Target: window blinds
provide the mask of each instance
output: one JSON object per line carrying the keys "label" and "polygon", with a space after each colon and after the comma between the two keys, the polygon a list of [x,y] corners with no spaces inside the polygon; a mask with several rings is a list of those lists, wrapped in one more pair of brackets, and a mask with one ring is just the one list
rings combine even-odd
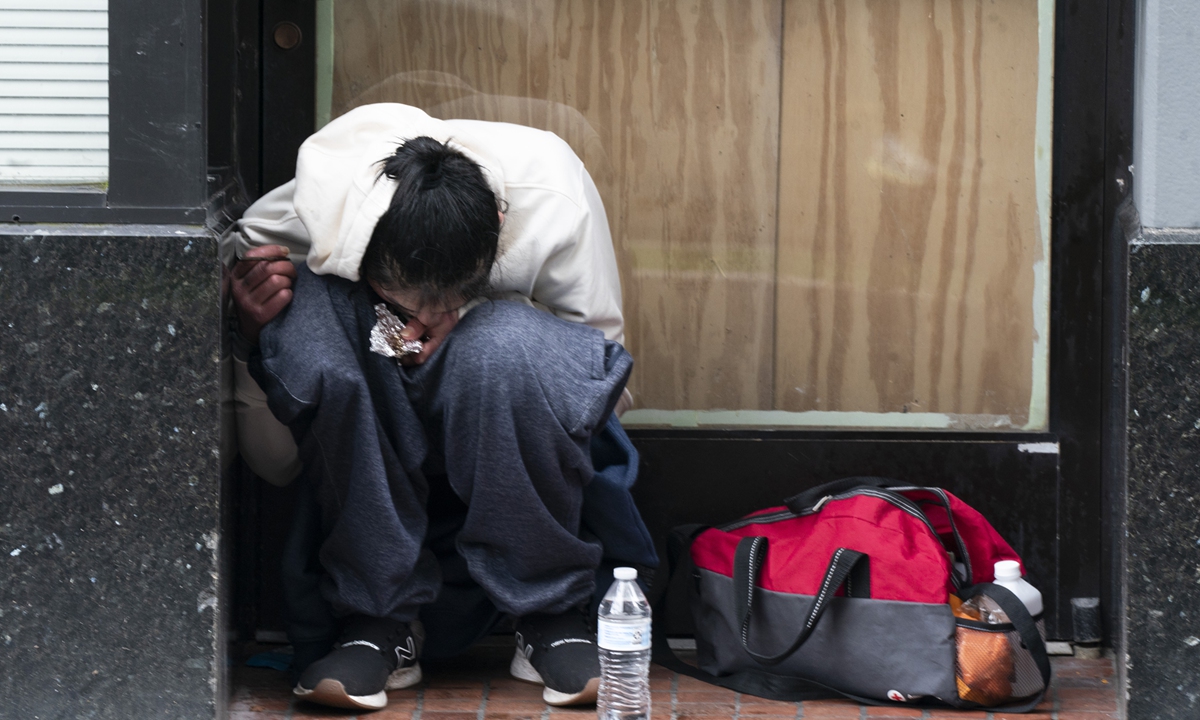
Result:
{"label": "window blinds", "polygon": [[102,184],[108,181],[108,0],[0,0],[0,186],[29,186]]}

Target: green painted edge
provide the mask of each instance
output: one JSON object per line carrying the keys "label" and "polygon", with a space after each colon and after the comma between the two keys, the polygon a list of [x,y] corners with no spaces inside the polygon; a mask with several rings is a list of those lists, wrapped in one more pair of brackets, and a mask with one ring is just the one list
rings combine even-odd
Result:
{"label": "green painted edge", "polygon": [[819,411],[795,412],[771,410],[670,410],[637,409],[626,412],[620,420],[627,427],[705,427],[728,426],[791,427],[855,427],[952,429],[956,423],[953,416],[937,413],[901,413],[841,412]]}
{"label": "green painted edge", "polygon": [[1035,178],[1042,259],[1034,264],[1033,335],[1032,380],[1028,420],[1023,429],[1030,430],[1045,429],[1048,425],[1050,319],[1050,285],[1052,172],[1055,6],[1055,0],[1038,0],[1038,84],[1036,102]]}
{"label": "green painted edge", "polygon": [[317,0],[316,9],[316,100],[315,114],[317,131],[325,126],[331,119],[334,59],[334,0]]}

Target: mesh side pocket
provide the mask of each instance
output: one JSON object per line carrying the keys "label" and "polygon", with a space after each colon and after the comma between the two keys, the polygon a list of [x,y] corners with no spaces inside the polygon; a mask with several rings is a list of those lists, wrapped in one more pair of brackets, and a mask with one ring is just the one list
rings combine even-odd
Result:
{"label": "mesh side pocket", "polygon": [[959,697],[964,700],[986,706],[1001,704],[1012,697],[1014,676],[1014,657],[1007,633],[974,629],[960,624],[956,629],[957,655],[956,679]]}
{"label": "mesh side pocket", "polygon": [[[1014,675],[1012,691],[1013,699],[1028,698],[1043,690],[1043,682],[1041,673],[1030,651],[1026,649],[1018,633],[1014,631],[1006,634],[1013,650],[1014,666]],[[1041,638],[1045,640],[1044,621],[1038,620],[1037,625]]]}
{"label": "mesh side pocket", "polygon": [[[1043,689],[1042,677],[1033,656],[1024,646],[1019,635],[1010,625],[998,626],[996,630],[985,630],[959,623],[956,629],[957,651],[956,682],[960,699],[984,706],[995,706],[1034,696]],[[1038,627],[1044,638],[1044,626],[1039,620]]]}

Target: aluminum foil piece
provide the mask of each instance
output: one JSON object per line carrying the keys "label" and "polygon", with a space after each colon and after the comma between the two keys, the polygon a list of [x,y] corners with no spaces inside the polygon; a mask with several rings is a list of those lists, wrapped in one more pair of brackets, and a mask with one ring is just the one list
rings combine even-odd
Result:
{"label": "aluminum foil piece", "polygon": [[420,340],[407,340],[401,337],[401,332],[405,327],[405,323],[388,309],[384,303],[374,305],[378,323],[372,328],[370,335],[370,351],[389,357],[400,358],[419,353],[424,346]]}

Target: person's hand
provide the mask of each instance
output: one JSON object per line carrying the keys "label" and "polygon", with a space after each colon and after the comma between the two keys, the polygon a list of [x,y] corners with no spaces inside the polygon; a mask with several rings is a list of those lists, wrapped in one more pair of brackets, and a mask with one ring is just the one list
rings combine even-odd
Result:
{"label": "person's hand", "polygon": [[258,343],[260,330],[281,312],[292,300],[292,284],[296,276],[296,268],[288,259],[288,248],[277,245],[268,245],[249,249],[232,269],[232,293],[237,311],[240,331],[244,338],[254,344]]}
{"label": "person's hand", "polygon": [[451,310],[446,312],[436,313],[421,313],[421,319],[414,317],[408,320],[405,328],[401,333],[401,337],[407,340],[420,339],[423,344],[422,352],[405,356],[399,360],[403,365],[419,365],[424,363],[437,349],[457,323],[458,319],[458,310]]}

